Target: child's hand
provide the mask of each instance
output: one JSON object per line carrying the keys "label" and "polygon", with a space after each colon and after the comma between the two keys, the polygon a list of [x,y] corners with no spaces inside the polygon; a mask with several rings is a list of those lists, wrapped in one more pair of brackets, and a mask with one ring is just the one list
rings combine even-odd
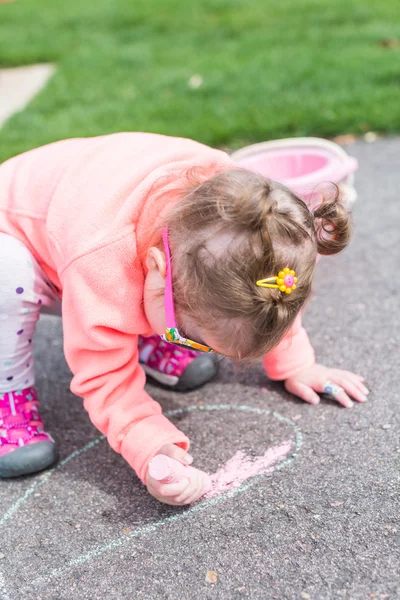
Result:
{"label": "child's hand", "polygon": [[333,369],[318,364],[314,364],[285,381],[285,388],[291,393],[301,398],[305,401],[312,404],[319,404],[320,398],[316,392],[323,393],[324,387],[328,382],[332,382],[339,386],[343,389],[335,395],[335,399],[344,407],[349,408],[353,406],[353,403],[349,396],[360,402],[365,402],[369,392],[363,383],[364,378],[358,375],[345,370]]}
{"label": "child's hand", "polygon": [[[205,487],[205,478],[208,477],[205,473],[192,467],[190,470],[190,479],[185,479],[177,483],[163,483],[154,479],[147,472],[146,481],[146,485],[149,493],[161,502],[172,505],[178,506],[192,503],[199,499],[202,495],[208,491]],[[166,444],[160,449],[159,454],[164,454],[184,464],[191,464],[193,458],[182,449],[173,444]]]}

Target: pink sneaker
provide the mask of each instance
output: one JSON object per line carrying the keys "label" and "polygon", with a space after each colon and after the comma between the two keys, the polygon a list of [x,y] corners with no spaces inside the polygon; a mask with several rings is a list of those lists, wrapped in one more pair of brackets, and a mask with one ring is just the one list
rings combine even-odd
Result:
{"label": "pink sneaker", "polygon": [[149,338],[139,337],[139,361],[147,375],[159,383],[167,387],[175,390],[184,391],[194,389],[204,384],[214,377],[217,371],[216,360],[216,355],[201,353],[165,342],[159,336],[155,335]]}
{"label": "pink sneaker", "polygon": [[57,452],[54,440],[43,428],[43,424],[38,410],[39,404],[35,388],[31,387],[26,389],[0,394],[0,477],[15,477],[36,472],[46,468],[57,460]]}

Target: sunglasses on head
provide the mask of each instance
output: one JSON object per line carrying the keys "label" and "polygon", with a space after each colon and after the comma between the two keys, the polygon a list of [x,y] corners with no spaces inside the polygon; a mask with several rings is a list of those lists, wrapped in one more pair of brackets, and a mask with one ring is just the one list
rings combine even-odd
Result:
{"label": "sunglasses on head", "polygon": [[166,320],[166,328],[165,333],[160,337],[165,341],[177,345],[177,346],[188,347],[196,351],[210,353],[215,353],[215,350],[208,346],[194,341],[187,338],[180,333],[178,329],[175,316],[174,301],[173,297],[172,280],[171,257],[168,238],[168,229],[164,228],[162,236],[165,251],[166,265],[166,274],[164,296],[164,301]]}

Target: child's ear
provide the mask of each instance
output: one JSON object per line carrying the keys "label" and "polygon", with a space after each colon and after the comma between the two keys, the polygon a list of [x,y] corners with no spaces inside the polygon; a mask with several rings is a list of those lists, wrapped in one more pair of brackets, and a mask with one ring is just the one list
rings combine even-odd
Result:
{"label": "child's ear", "polygon": [[166,276],[166,264],[165,253],[156,247],[152,247],[148,249],[146,257],[146,265],[149,271],[155,271],[159,273],[164,280]]}

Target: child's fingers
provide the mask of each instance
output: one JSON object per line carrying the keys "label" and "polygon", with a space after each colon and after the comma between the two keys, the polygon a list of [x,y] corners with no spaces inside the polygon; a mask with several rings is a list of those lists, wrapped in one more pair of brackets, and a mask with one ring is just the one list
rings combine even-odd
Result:
{"label": "child's fingers", "polygon": [[[354,404],[346,392],[345,387],[341,385],[340,381],[340,377],[333,377],[332,370],[329,374],[330,379],[329,381],[335,384],[339,389],[334,392],[335,393],[330,395],[333,399],[346,408],[351,408]],[[319,393],[326,393],[324,388],[328,381],[325,378],[319,380],[315,387]]]}
{"label": "child's fingers", "polygon": [[337,369],[331,371],[335,379],[341,378],[341,379],[345,378],[352,381],[366,396],[370,392],[363,382],[365,378],[363,378],[357,374],[348,371],[342,370],[335,370]]}
{"label": "child's fingers", "polygon": [[195,502],[201,498],[204,494],[203,492],[203,488],[199,488],[201,489],[197,489],[187,500],[187,504],[191,504]]}
{"label": "child's fingers", "polygon": [[155,493],[158,497],[169,498],[171,499],[184,493],[189,484],[189,480],[185,477],[183,480],[177,483],[163,483],[152,480],[154,482],[152,486]]}
{"label": "child's fingers", "polygon": [[176,499],[177,502],[187,503],[188,499],[194,494],[195,494],[197,489],[201,486],[201,472],[195,469],[192,469],[191,476],[189,481],[189,485],[187,487]]}
{"label": "child's fingers", "polygon": [[361,382],[364,382],[365,380],[366,379],[362,376],[356,373],[348,372],[347,370],[347,373],[356,379]]}
{"label": "child's fingers", "polygon": [[212,483],[210,478],[208,474],[202,472],[197,491],[195,495],[189,499],[190,503],[194,502],[212,490]]}
{"label": "child's fingers", "polygon": [[335,377],[335,383],[342,387],[345,391],[348,394],[356,400],[360,402],[365,402],[367,399],[366,395],[362,392],[360,388],[352,381],[343,376],[341,377]]}
{"label": "child's fingers", "polygon": [[185,480],[176,484],[162,484],[156,481],[154,486],[151,485],[154,480],[148,481],[148,488],[154,497],[160,501],[170,505],[180,506],[190,504],[194,502],[204,495],[210,488],[208,477],[205,473],[199,471],[191,474],[190,480],[185,479]]}
{"label": "child's fingers", "polygon": [[185,490],[182,494],[174,499],[178,504],[189,504],[195,501],[202,496],[203,486],[201,482],[200,483],[196,481],[192,481],[191,483]]}
{"label": "child's fingers", "polygon": [[348,375],[358,381],[362,381],[361,382],[365,380],[365,378],[360,375],[349,371],[343,370],[337,370],[337,372]]}
{"label": "child's fingers", "polygon": [[195,491],[192,486],[191,486],[186,489],[184,493],[174,498],[174,502],[175,501],[177,505],[185,505],[190,503],[190,498],[194,495]]}
{"label": "child's fingers", "polygon": [[334,399],[340,404],[346,408],[352,408],[354,404],[350,398],[344,390],[343,390],[334,395]]}
{"label": "child's fingers", "polygon": [[187,504],[199,498],[202,494],[203,489],[205,489],[205,474],[197,469],[192,469],[191,471],[190,482],[186,489],[179,496],[175,498],[176,502]]}
{"label": "child's fingers", "polygon": [[208,474],[205,473],[203,476],[203,482],[202,480],[203,489],[203,493],[206,494],[210,492],[213,488],[213,484],[211,478]]}
{"label": "child's fingers", "polygon": [[353,377],[348,377],[349,381],[351,381],[353,385],[355,385],[366,397],[369,393],[369,390],[364,384],[362,381]]}
{"label": "child's fingers", "polygon": [[369,394],[369,390],[361,380],[356,380],[353,378],[351,378],[352,382],[367,396]]}
{"label": "child's fingers", "polygon": [[191,464],[193,461],[193,457],[183,449],[178,446],[174,444],[165,444],[161,449],[159,453],[164,454],[184,464]]}
{"label": "child's fingers", "polygon": [[306,402],[314,405],[319,403],[320,399],[317,393],[309,386],[299,381],[289,380],[285,382],[285,388],[291,393],[301,398]]}
{"label": "child's fingers", "polygon": [[[369,391],[367,387],[360,381],[350,377],[348,377],[348,381],[350,385],[354,386],[365,399],[366,400],[369,393]],[[358,400],[357,396],[353,396],[356,397]]]}

